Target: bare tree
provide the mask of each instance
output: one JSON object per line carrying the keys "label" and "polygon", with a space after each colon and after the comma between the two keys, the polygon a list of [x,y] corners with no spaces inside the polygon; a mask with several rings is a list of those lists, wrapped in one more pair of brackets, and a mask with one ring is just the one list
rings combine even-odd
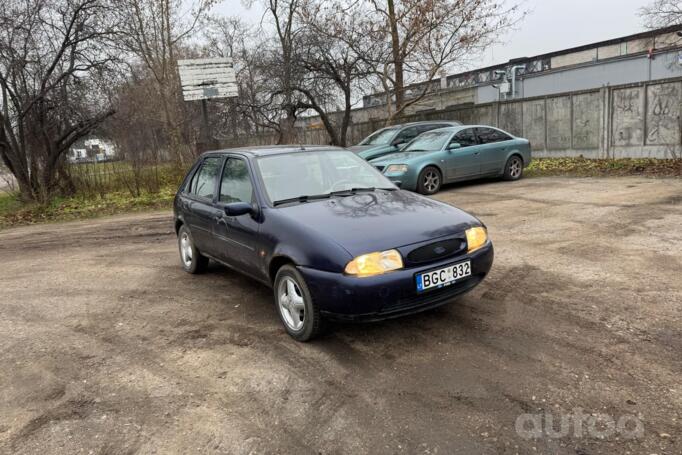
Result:
{"label": "bare tree", "polygon": [[654,2],[640,9],[640,15],[644,20],[646,27],[652,29],[667,27],[677,25],[682,25],[682,1],[678,0],[655,0]]}
{"label": "bare tree", "polygon": [[281,113],[279,105],[273,102],[272,91],[276,89],[273,85],[270,76],[272,72],[269,52],[261,51],[268,48],[269,39],[263,40],[255,30],[238,18],[210,17],[203,31],[203,43],[198,51],[202,56],[232,57],[238,86],[238,98],[223,100],[213,100],[211,104],[211,117],[217,132],[228,131],[232,137],[266,131],[279,131]]}
{"label": "bare tree", "polygon": [[107,43],[114,29],[111,19],[112,4],[105,0],[4,0],[0,13],[0,90],[2,105],[0,113],[0,158],[16,179],[23,199],[45,201],[60,189],[70,190],[70,181],[63,168],[65,154],[74,143],[97,128],[103,121],[114,113],[104,100],[98,97],[98,86],[113,60],[107,50]]}
{"label": "bare tree", "polygon": [[[301,21],[302,33],[301,41],[296,53],[296,64],[301,67],[303,76],[294,88],[304,96],[301,106],[315,111],[319,116],[333,144],[345,146],[353,105],[359,101],[358,93],[372,73],[372,66],[367,64],[367,58],[377,46],[376,42],[367,38],[362,9],[356,7],[356,2],[326,2],[322,0],[304,0],[297,17]],[[332,111],[339,115],[331,115]]]}
{"label": "bare tree", "polygon": [[276,33],[277,47],[270,50],[269,58],[266,63],[270,79],[276,86],[272,92],[273,98],[280,97],[279,105],[284,115],[280,120],[279,131],[280,135],[279,143],[295,143],[297,139],[295,124],[298,113],[301,109],[300,102],[296,95],[295,88],[297,77],[294,54],[298,44],[297,40],[300,30],[296,21],[296,17],[300,4],[300,0],[264,0],[268,15]]}
{"label": "bare tree", "polygon": [[[375,71],[387,95],[387,112],[388,122],[424,97],[429,89],[427,85],[416,95],[408,99],[405,92],[406,85],[417,80],[430,81],[440,72],[455,65],[466,63],[495,41],[503,31],[514,25],[525,14],[516,3],[506,6],[494,0],[367,0],[371,5],[373,15],[368,15],[367,25],[368,33],[375,39],[382,39],[390,50],[390,58],[373,62]],[[395,107],[391,102],[394,96]]]}
{"label": "bare tree", "polygon": [[187,134],[183,134],[183,123],[186,115],[182,101],[177,64],[178,54],[183,43],[187,41],[216,0],[195,0],[191,2],[184,2],[180,0],[119,0],[122,29],[119,40],[123,49],[133,54],[153,78],[155,93],[161,103],[164,116],[165,134],[168,138],[171,153],[180,164],[184,163],[194,155],[187,140]]}

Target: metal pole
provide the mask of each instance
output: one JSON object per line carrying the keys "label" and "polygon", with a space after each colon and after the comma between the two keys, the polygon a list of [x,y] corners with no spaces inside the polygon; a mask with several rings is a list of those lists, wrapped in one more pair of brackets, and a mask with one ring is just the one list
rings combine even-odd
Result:
{"label": "metal pole", "polygon": [[207,101],[206,99],[201,99],[202,105],[202,141],[205,147],[207,147],[209,143],[210,134],[209,127]]}

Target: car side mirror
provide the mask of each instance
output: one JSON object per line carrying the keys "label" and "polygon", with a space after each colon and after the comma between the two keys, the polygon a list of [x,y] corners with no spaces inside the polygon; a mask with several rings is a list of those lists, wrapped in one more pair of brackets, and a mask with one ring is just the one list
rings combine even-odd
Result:
{"label": "car side mirror", "polygon": [[453,143],[455,142],[448,144],[447,149],[448,150],[453,150],[461,148],[461,144],[459,143]]}
{"label": "car side mirror", "polygon": [[252,213],[254,212],[254,208],[250,203],[242,202],[234,202],[232,203],[228,203],[223,206],[224,211],[227,216],[239,216]]}

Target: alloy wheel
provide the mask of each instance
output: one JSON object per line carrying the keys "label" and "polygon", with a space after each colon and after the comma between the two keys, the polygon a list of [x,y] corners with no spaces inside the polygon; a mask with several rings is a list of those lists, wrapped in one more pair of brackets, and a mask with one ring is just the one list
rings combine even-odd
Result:
{"label": "alloy wheel", "polygon": [[184,231],[181,236],[180,243],[180,249],[181,257],[183,264],[187,267],[191,267],[193,257],[193,253],[191,241],[188,234]]}
{"label": "alloy wheel", "polygon": [[511,159],[509,167],[509,174],[511,178],[516,179],[520,177],[521,175],[522,170],[522,166],[521,162],[519,158],[515,157]]}
{"label": "alloy wheel", "polygon": [[305,320],[305,305],[303,295],[299,286],[291,277],[285,277],[280,282],[278,289],[278,303],[280,312],[285,323],[291,330],[297,331],[302,328]]}
{"label": "alloy wheel", "polygon": [[430,193],[431,193],[437,190],[440,182],[439,183],[440,178],[438,174],[434,171],[427,171],[424,176],[424,188]]}

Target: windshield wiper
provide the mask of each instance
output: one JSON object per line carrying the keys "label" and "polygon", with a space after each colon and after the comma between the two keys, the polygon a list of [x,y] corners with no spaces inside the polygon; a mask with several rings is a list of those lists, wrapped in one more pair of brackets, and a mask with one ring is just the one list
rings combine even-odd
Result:
{"label": "windshield wiper", "polygon": [[377,189],[374,187],[356,187],[344,190],[333,191],[327,194],[334,196],[353,195],[359,192],[373,192]]}
{"label": "windshield wiper", "polygon": [[272,205],[277,206],[296,202],[301,203],[305,203],[309,201],[327,199],[336,196],[351,196],[363,192],[373,192],[377,190],[392,191],[396,191],[398,188],[390,188],[360,187],[357,187],[345,190],[340,190],[322,194],[312,195],[303,195],[295,197],[274,201]]}
{"label": "windshield wiper", "polygon": [[326,199],[331,197],[331,194],[327,193],[328,194],[310,195],[303,195],[295,197],[274,201],[272,205],[276,206],[296,202],[303,203],[314,200]]}

